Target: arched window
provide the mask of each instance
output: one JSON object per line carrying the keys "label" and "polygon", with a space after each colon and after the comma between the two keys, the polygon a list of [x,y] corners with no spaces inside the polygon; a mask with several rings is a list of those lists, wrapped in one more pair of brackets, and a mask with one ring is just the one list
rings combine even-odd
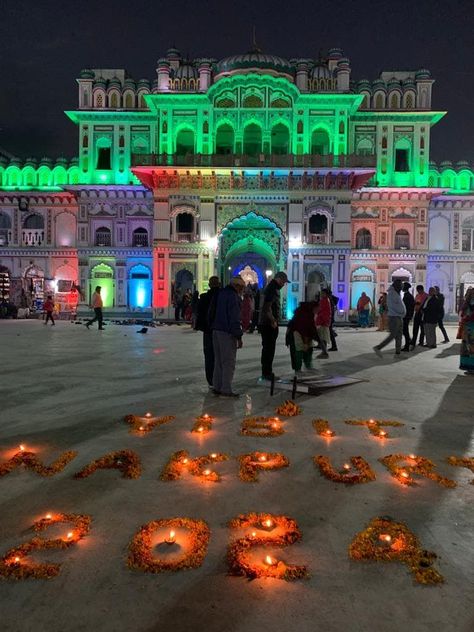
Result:
{"label": "arched window", "polygon": [[395,165],[394,172],[410,172],[410,155],[411,145],[409,139],[403,138],[396,142],[395,149]]}
{"label": "arched window", "polygon": [[42,215],[36,213],[28,216],[25,220],[23,226],[26,229],[34,229],[32,230],[44,229],[44,219]]}
{"label": "arched window", "polygon": [[385,103],[384,95],[382,92],[378,92],[375,97],[374,104],[375,109],[380,110],[384,109],[384,101]]}
{"label": "arched window", "polygon": [[399,109],[400,107],[400,96],[398,92],[393,92],[390,97],[390,109],[392,110]]}
{"label": "arched window", "polygon": [[261,153],[262,149],[262,131],[259,125],[252,123],[245,127],[244,131],[243,140],[243,153],[250,156],[256,156]]}
{"label": "arched window", "polygon": [[259,108],[263,107],[263,102],[261,98],[257,95],[249,95],[244,98],[242,103],[242,107],[247,108]]}
{"label": "arched window", "polygon": [[226,155],[234,153],[234,131],[231,125],[226,123],[221,125],[217,128],[216,137],[215,150],[216,154],[222,155]]}
{"label": "arched window", "polygon": [[86,90],[85,89],[83,96],[83,106],[85,107],[89,107],[89,92]]}
{"label": "arched window", "polygon": [[315,129],[312,134],[311,139],[311,154],[316,155],[328,155],[330,152],[330,145],[329,136],[326,130],[322,129]]}
{"label": "arched window", "polygon": [[363,109],[368,109],[369,107],[370,99],[370,95],[367,93],[360,93],[363,94],[363,99],[360,108]]}
{"label": "arched window", "polygon": [[88,146],[88,136],[87,134],[83,136],[82,142],[82,146],[83,148],[87,148]]}
{"label": "arched window", "polygon": [[370,139],[366,138],[358,141],[356,148],[356,152],[358,156],[359,155],[365,156],[374,154],[374,150],[372,141]]}
{"label": "arched window", "polygon": [[134,95],[130,92],[128,92],[125,97],[125,108],[128,109],[132,109],[134,106]]}
{"label": "arched window", "polygon": [[148,232],[144,227],[139,227],[134,230],[132,236],[132,247],[148,247],[149,243],[148,242]]}
{"label": "arched window", "polygon": [[9,216],[4,213],[0,213],[0,246],[6,246],[9,244],[10,238],[11,220]]}
{"label": "arched window", "polygon": [[410,110],[414,108],[414,96],[413,92],[408,92],[405,97],[405,109]]}
{"label": "arched window", "polygon": [[188,128],[184,128],[179,131],[176,137],[176,154],[179,156],[184,156],[188,154],[194,154],[194,131]]}
{"label": "arched window", "polygon": [[179,213],[176,217],[176,235],[177,241],[184,241],[189,242],[193,240],[194,232],[194,217],[192,213],[182,212],[184,213]]}
{"label": "arched window", "polygon": [[270,107],[273,108],[285,108],[290,107],[290,102],[286,99],[282,97],[278,97],[272,101]]}
{"label": "arched window", "polygon": [[290,143],[289,130],[287,126],[282,123],[279,123],[272,128],[271,133],[271,150],[272,154],[282,155],[286,155],[290,153]]}
{"label": "arched window", "polygon": [[146,93],[141,93],[139,97],[139,107],[143,109],[144,108],[146,108],[145,98],[144,98]]}
{"label": "arched window", "polygon": [[97,228],[95,235],[95,246],[111,246],[111,230],[107,227],[104,226]]}
{"label": "arched window", "polygon": [[322,214],[317,214],[312,215],[309,219],[308,227],[310,234],[325,234],[327,231],[328,221],[326,216]]}
{"label": "arched window", "polygon": [[231,108],[235,107],[235,102],[234,100],[231,96],[227,95],[216,100],[215,105],[215,107],[220,108]]}
{"label": "arched window", "polygon": [[110,98],[110,102],[109,100],[110,106],[111,108],[116,109],[118,108],[118,94],[115,92],[113,92]]}
{"label": "arched window", "polygon": [[410,249],[410,240],[408,231],[404,229],[398,229],[395,234],[395,239],[394,248],[398,250],[405,249]]}
{"label": "arched window", "polygon": [[474,216],[471,216],[463,221],[462,226],[462,252],[474,252]]}
{"label": "arched window", "polygon": [[99,92],[96,97],[96,107],[98,108],[102,108],[104,107],[104,103],[105,101],[104,96],[102,92]]}
{"label": "arched window", "polygon": [[355,244],[356,249],[372,249],[372,236],[369,230],[365,228],[362,228],[357,231],[356,236],[356,246]]}
{"label": "arched window", "polygon": [[301,120],[299,120],[297,124],[297,133],[302,135],[304,127],[303,126],[303,121]]}

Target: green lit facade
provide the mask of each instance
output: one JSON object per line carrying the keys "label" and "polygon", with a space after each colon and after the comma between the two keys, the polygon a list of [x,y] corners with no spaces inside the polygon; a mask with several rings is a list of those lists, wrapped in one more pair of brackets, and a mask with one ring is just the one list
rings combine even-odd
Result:
{"label": "green lit facade", "polygon": [[[286,296],[286,313],[328,283],[341,298],[340,319],[346,319],[359,291],[369,291],[374,298],[398,275],[416,282],[439,284],[444,289],[450,311],[454,311],[456,298],[469,282],[474,253],[467,247],[473,208],[474,173],[467,163],[430,163],[430,131],[447,113],[431,109],[433,79],[428,70],[382,72],[375,81],[351,79],[350,62],[340,49],[331,49],[324,59],[285,59],[255,50],[218,61],[211,59],[185,60],[175,48],[157,62],[156,79],[135,81],[122,69],[83,70],[79,75],[79,109],[65,113],[78,129],[78,158],[19,162],[0,158],[0,189],[14,206],[15,194],[67,192],[76,202],[75,258],[78,284],[89,289],[95,282],[94,270],[109,275],[111,307],[132,307],[136,291],[149,297],[138,307],[154,307],[157,315],[169,315],[173,283],[205,289],[207,277],[216,271],[224,279],[237,272],[261,283],[277,269],[286,269],[292,281]],[[25,217],[21,214],[4,229],[11,252],[33,244],[24,244],[11,228]],[[39,248],[58,249],[52,231]],[[447,223],[448,241],[439,239],[441,215]],[[456,195],[461,200],[458,212],[449,205]],[[6,246],[0,234],[0,255]],[[22,263],[14,268],[21,275]]]}

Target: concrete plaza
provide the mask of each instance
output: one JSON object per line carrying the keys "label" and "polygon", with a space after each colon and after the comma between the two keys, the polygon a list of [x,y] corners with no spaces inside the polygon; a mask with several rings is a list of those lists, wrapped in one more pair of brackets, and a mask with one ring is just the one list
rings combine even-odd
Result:
{"label": "concrete plaza", "polygon": [[[209,394],[204,378],[201,335],[184,326],[161,326],[139,336],[137,327],[110,325],[102,332],[65,322],[46,328],[41,321],[0,321],[1,380],[0,463],[8,459],[22,443],[49,464],[66,450],[78,450],[78,456],[57,475],[45,479],[21,467],[0,479],[0,555],[32,538],[31,524],[48,511],[91,515],[91,533],[67,551],[46,550],[33,555],[35,562],[55,561],[63,566],[54,579],[0,580],[0,629],[4,632],[60,632],[64,631],[137,632],[197,631],[212,632],[274,631],[329,632],[471,632],[474,628],[474,557],[472,472],[445,463],[448,456],[473,456],[474,380],[458,371],[459,349],[454,326],[447,329],[452,341],[433,350],[420,348],[396,362],[389,347],[380,360],[371,349],[384,335],[371,330],[339,330],[339,352],[314,364],[324,373],[362,378],[361,383],[325,392],[321,397],[296,397],[303,414],[285,421],[283,436],[256,439],[239,435],[246,397],[231,401]],[[311,576],[306,580],[249,579],[227,575],[226,550],[233,534],[226,523],[237,515],[254,511],[287,515],[296,520],[302,532],[302,541],[273,553],[288,562],[307,565]],[[140,526],[154,519],[188,517],[206,520],[211,532],[207,554],[199,569],[151,574],[127,568],[128,544]],[[419,538],[423,547],[439,555],[434,566],[444,577],[445,583],[429,587],[415,584],[408,568],[401,563],[351,562],[347,546],[372,518],[387,515],[406,524]],[[188,477],[172,482],[159,481],[159,473],[173,452],[186,448],[193,457],[220,451],[233,457],[256,450],[282,453],[290,460],[289,468],[261,473],[258,483],[240,482],[236,457],[215,466],[223,478],[220,483],[198,483]],[[235,390],[252,398],[253,415],[271,415],[288,394],[278,392],[271,398],[268,389],[258,385],[260,336],[248,334],[238,355]],[[377,458],[393,453],[414,453],[435,461],[439,473],[458,482],[453,490],[417,476],[417,487],[405,487],[395,480]],[[365,458],[376,473],[376,481],[351,487],[326,480],[311,462],[314,455],[327,455],[340,465],[356,454]],[[113,450],[135,450],[142,460],[143,472],[139,480],[125,480],[117,470],[100,470],[82,481],[72,475],[93,460]],[[148,412],[160,415],[177,415],[175,420],[141,437],[130,434],[123,416]],[[405,426],[388,429],[392,438],[382,441],[370,435],[367,429],[343,424],[346,418],[399,420]],[[212,431],[204,437],[189,433],[195,417],[204,412],[217,417]],[[316,434],[310,421],[319,416],[328,420],[338,436],[328,442]],[[274,369],[280,374],[289,374],[289,357],[281,330]],[[58,538],[61,528],[50,528]]]}

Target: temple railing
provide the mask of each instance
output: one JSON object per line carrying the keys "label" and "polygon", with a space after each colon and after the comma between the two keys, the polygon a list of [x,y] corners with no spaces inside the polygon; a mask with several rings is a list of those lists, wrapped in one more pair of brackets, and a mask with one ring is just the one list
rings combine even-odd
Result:
{"label": "temple railing", "polygon": [[260,153],[256,157],[244,154],[188,154],[184,155],[172,154],[131,154],[132,167],[145,166],[154,167],[158,166],[191,167],[239,167],[276,168],[280,167],[295,168],[374,168],[376,164],[376,155],[358,155],[354,154],[338,155],[315,155],[307,154],[301,155],[289,154],[285,155]]}

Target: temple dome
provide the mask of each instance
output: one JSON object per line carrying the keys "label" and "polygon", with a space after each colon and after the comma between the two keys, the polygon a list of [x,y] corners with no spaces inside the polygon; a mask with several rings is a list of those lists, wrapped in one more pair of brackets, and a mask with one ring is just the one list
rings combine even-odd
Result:
{"label": "temple dome", "polygon": [[198,73],[195,67],[190,63],[192,62],[185,61],[178,67],[175,73],[175,78],[180,79],[195,79],[198,77]]}
{"label": "temple dome", "polygon": [[222,59],[217,63],[216,74],[216,78],[221,75],[232,74],[241,74],[253,72],[260,74],[284,75],[289,78],[293,78],[293,68],[289,61],[281,57],[263,53],[260,49],[256,48],[244,54],[230,56]]}
{"label": "temple dome", "polygon": [[333,76],[327,65],[322,61],[317,61],[311,71],[311,79],[328,79],[333,78]]}

